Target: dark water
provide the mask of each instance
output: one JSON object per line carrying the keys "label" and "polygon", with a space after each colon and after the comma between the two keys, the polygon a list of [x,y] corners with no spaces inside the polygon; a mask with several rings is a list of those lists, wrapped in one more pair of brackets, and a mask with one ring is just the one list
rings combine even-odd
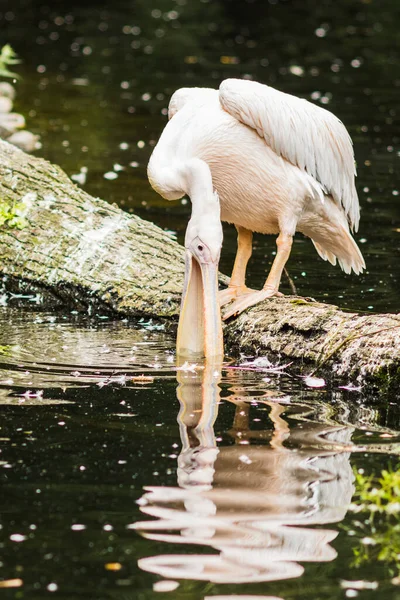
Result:
{"label": "dark water", "polygon": [[73,316],[25,312],[6,308],[1,311],[2,333],[8,344],[3,350],[0,375],[1,431],[1,578],[21,580],[19,588],[9,590],[9,597],[43,597],[51,591],[64,598],[156,598],[158,582],[177,582],[169,597],[194,599],[233,594],[303,598],[312,591],[314,598],[341,598],[354,580],[370,583],[388,598],[399,598],[392,584],[393,565],[366,561],[356,568],[356,552],[367,535],[358,515],[348,510],[354,490],[354,468],[379,469],[390,460],[395,466],[400,448],[398,404],[368,395],[368,390],[349,391],[338,387],[315,389],[281,371],[244,358],[238,370],[233,364],[176,368],[171,350],[174,341],[150,325],[77,320]]}
{"label": "dark water", "polygon": [[[0,309],[1,496],[0,581],[15,580],[0,593],[9,598],[33,597],[145,599],[159,597],[195,600],[225,598],[339,599],[348,597],[400,599],[397,561],[377,560],[381,547],[371,545],[374,523],[352,506],[355,470],[371,473],[398,464],[400,415],[396,393],[388,398],[349,382],[329,382],[315,389],[286,370],[245,358],[223,366],[175,368],[174,340],[152,323],[112,322],[100,315],[92,319],[68,312],[40,313],[6,307]],[[353,309],[397,312],[400,271],[399,151],[400,43],[398,28],[400,5],[395,1],[228,1],[174,0],[52,3],[3,0],[0,6],[1,42],[11,42],[23,60],[16,109],[26,115],[29,128],[41,135],[42,149],[36,153],[60,164],[71,175],[87,167],[85,189],[183,235],[191,204],[164,202],[150,189],[146,177],[146,162],[166,119],[169,94],[182,85],[216,86],[224,77],[249,76],[319,103],[339,115],[354,138],[362,219],[357,238],[369,268],[362,277],[348,276],[320,260],[307,239],[298,236],[288,268],[300,292]],[[260,287],[273,257],[274,239],[258,236],[249,283]],[[229,271],[235,253],[234,231],[226,226],[222,270]],[[384,544],[400,549],[395,533]]]}

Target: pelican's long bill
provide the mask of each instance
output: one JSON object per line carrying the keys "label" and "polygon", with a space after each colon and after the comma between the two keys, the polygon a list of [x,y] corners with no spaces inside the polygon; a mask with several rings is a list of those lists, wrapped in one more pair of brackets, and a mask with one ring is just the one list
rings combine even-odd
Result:
{"label": "pelican's long bill", "polygon": [[203,262],[199,263],[190,250],[186,249],[185,266],[185,278],[178,329],[177,342],[177,355],[191,359],[223,357],[224,352],[220,308],[218,297],[218,261]]}

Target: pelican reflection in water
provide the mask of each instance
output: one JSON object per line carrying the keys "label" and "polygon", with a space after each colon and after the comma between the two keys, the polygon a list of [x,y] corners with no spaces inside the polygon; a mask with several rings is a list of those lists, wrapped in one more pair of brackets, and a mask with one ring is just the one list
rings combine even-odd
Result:
{"label": "pelican reflection in water", "polygon": [[235,443],[217,447],[214,431],[220,401],[219,390],[219,368],[212,364],[195,373],[179,371],[177,394],[180,406],[178,418],[182,448],[178,460],[177,478],[179,487],[149,487],[141,500],[141,511],[154,520],[135,523],[134,527],[148,539],[179,544],[195,544],[211,548],[219,554],[187,554],[154,556],[141,559],[138,565],[144,570],[158,574],[165,578],[183,578],[221,583],[247,583],[299,577],[303,571],[302,561],[324,562],[333,560],[337,553],[329,544],[337,535],[337,531],[316,526],[339,522],[344,518],[353,493],[353,475],[349,460],[353,427],[305,422],[291,430],[284,417],[285,405],[272,400],[261,400],[267,409],[274,428],[265,430],[251,430],[249,415],[252,406],[246,399],[235,396],[223,399],[235,403],[235,418],[229,434]]}

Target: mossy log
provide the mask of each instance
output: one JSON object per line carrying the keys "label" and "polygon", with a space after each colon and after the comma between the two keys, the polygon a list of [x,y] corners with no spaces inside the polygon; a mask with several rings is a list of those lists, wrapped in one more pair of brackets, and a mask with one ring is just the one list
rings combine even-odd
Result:
{"label": "mossy log", "polygon": [[[0,227],[0,273],[5,291],[35,291],[59,303],[91,311],[101,309],[118,315],[149,317],[177,322],[184,270],[184,253],[182,247],[167,233],[151,223],[124,212],[116,206],[90,196],[72,182],[60,168],[45,161],[28,155],[5,142],[0,142],[0,200],[10,204],[23,203],[25,226],[19,230],[6,223]],[[286,360],[294,360],[309,373],[314,369],[329,370],[354,382],[356,378],[386,383],[400,381],[400,314],[363,315],[341,311],[338,307],[295,297],[270,299],[248,310],[224,326],[226,354],[278,355]]]}

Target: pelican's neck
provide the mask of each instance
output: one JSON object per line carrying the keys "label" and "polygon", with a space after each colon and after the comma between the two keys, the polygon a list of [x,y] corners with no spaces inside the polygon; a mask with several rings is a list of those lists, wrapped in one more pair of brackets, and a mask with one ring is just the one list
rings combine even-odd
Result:
{"label": "pelican's neck", "polygon": [[193,158],[185,163],[185,174],[186,192],[190,197],[192,205],[192,219],[204,217],[212,218],[214,215],[219,219],[220,212],[218,195],[214,192],[211,173],[209,166],[202,159]]}

